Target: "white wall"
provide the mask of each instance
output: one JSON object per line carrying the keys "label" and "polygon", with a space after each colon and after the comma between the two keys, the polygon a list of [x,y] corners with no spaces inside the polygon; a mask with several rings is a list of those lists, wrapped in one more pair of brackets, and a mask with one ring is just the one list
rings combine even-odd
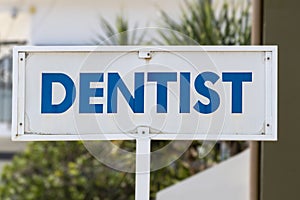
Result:
{"label": "white wall", "polygon": [[157,200],[181,200],[185,199],[190,200],[197,200],[201,199],[206,200],[250,200],[250,151],[249,149],[213,167],[191,177],[185,180],[167,188],[157,193]]}
{"label": "white wall", "polygon": [[31,43],[37,45],[76,45],[93,44],[93,41],[96,37],[97,33],[102,33],[100,23],[100,16],[113,22],[117,14],[122,13],[128,19],[131,24],[131,28],[133,28],[135,23],[139,23],[139,27],[152,26],[156,26],[160,23],[159,14],[159,9],[162,9],[174,16],[178,15],[179,5],[183,0],[119,0],[112,0],[108,1],[100,0],[72,0],[49,1],[40,1],[33,4],[32,22],[31,35]]}
{"label": "white wall", "polygon": [[[160,23],[159,14],[159,10],[162,9],[172,16],[178,16],[179,6],[186,0],[96,0],[26,0],[22,1],[14,0],[0,0],[0,39],[5,39],[15,34],[17,39],[24,38],[24,34],[32,45],[77,45],[94,44],[93,40],[98,32],[102,32],[100,25],[100,15],[109,21],[114,22],[115,16],[121,13],[128,18],[132,29],[135,23],[139,23],[139,27],[145,27],[156,26]],[[10,17],[13,12],[17,13],[16,18]]]}

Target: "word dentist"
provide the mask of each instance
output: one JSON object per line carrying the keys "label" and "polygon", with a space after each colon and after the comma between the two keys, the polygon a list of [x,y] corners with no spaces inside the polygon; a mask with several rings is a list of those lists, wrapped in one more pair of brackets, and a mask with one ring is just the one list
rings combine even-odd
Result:
{"label": "word dentist", "polygon": [[[179,100],[178,113],[191,113],[191,74],[190,72],[137,72],[134,73],[134,90],[132,94],[123,80],[119,73],[113,72],[109,72],[105,75],[104,73],[79,73],[79,113],[103,113],[103,104],[90,104],[90,97],[107,97],[107,109],[106,113],[118,113],[118,91],[121,93],[130,107],[133,113],[144,113],[145,79],[145,75],[147,75],[146,81],[156,83],[156,110],[157,113],[168,113],[168,83],[179,81]],[[220,104],[220,97],[218,92],[206,86],[206,82],[214,84],[222,78],[222,82],[228,82],[231,86],[231,113],[242,113],[243,103],[243,84],[246,82],[252,82],[252,72],[223,72],[221,78],[217,73],[207,71],[199,74],[195,77],[193,87],[198,94],[204,96],[209,100],[209,104],[204,104],[199,100],[192,104],[192,109],[202,114],[209,114],[215,112],[218,108]],[[64,113],[73,105],[76,97],[76,88],[73,80],[66,73],[42,73],[41,82],[42,80],[41,103],[41,114]],[[52,103],[53,87],[53,83],[61,84],[65,90],[65,95],[63,100],[58,104]],[[105,83],[104,87],[100,87],[94,88],[89,85],[94,82]],[[105,82],[104,78],[107,77],[107,82]]]}

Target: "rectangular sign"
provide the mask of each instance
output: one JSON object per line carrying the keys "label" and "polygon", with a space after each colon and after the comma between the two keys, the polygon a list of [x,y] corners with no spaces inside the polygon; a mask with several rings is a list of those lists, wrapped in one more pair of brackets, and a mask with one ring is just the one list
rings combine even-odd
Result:
{"label": "rectangular sign", "polygon": [[89,47],[30,47],[26,46],[14,48],[13,65],[13,107],[12,140],[100,140],[135,139],[138,127],[149,127],[151,139],[186,140],[277,140],[277,46],[111,46]]}

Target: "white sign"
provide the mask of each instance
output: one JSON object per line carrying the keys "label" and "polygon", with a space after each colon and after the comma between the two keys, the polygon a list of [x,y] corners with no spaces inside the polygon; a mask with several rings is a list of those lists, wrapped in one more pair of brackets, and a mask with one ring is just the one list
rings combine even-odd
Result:
{"label": "white sign", "polygon": [[105,47],[18,47],[14,49],[13,102],[13,110],[12,139],[17,140],[91,140],[134,139],[138,127],[149,127],[151,139],[190,140],[197,139],[206,140],[277,140],[277,46],[152,46],[107,46]]}

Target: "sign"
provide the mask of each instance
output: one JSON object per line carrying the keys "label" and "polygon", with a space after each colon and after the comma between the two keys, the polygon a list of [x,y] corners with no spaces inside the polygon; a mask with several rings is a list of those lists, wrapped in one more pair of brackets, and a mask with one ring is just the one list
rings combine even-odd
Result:
{"label": "sign", "polygon": [[93,140],[134,139],[138,127],[149,127],[151,139],[190,140],[198,139],[221,140],[277,140],[277,46],[190,46],[106,46],[104,47],[18,47],[14,48],[13,91],[13,110],[12,139],[17,140]]}

